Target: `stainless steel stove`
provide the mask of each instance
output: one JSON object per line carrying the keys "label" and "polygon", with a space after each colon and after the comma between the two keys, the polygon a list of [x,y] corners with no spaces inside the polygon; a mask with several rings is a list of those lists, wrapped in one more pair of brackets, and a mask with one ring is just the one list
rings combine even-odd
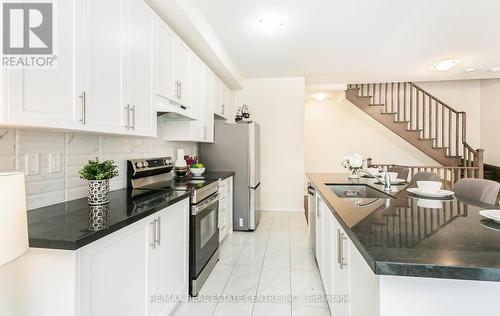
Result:
{"label": "stainless steel stove", "polygon": [[128,188],[144,191],[191,191],[191,196],[190,200],[191,206],[190,229],[190,292],[192,296],[196,296],[212,270],[219,259],[218,196],[219,182],[215,180],[186,178],[182,179],[175,179],[172,175],[173,163],[171,157],[162,157],[158,158],[129,160],[127,164],[128,182]]}

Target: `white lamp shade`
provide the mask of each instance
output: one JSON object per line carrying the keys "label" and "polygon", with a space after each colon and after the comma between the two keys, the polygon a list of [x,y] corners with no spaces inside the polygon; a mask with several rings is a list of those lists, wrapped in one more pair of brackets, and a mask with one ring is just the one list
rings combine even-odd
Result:
{"label": "white lamp shade", "polygon": [[28,248],[27,211],[26,206],[24,173],[0,173],[0,266],[16,258],[24,253]]}

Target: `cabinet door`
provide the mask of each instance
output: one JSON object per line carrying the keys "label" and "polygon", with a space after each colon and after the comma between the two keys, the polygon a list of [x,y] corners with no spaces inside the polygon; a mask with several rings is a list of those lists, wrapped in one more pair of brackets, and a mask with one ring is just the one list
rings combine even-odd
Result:
{"label": "cabinet door", "polygon": [[188,104],[189,98],[189,59],[190,51],[188,47],[183,43],[179,40],[176,40],[175,45],[175,52],[174,56],[175,66],[175,78],[179,85],[177,98],[179,102],[187,107],[189,112],[190,105]]}
{"label": "cabinet door", "polygon": [[366,261],[359,252],[350,239],[348,242],[349,246],[349,263],[348,261],[350,300],[350,316],[379,316],[379,287],[378,276],[374,274]]}
{"label": "cabinet door", "polygon": [[[158,221],[159,230],[157,236],[159,244],[157,248],[153,250],[155,265],[151,280],[154,285],[153,287],[158,295],[166,295],[177,296],[187,299],[189,286],[189,200],[188,198],[157,213],[155,217]],[[173,302],[157,303],[152,303],[152,316],[169,315],[175,308],[177,303]]]}
{"label": "cabinet door", "polygon": [[130,104],[130,123],[132,134],[150,136],[156,134],[156,114],[154,113],[153,100],[154,95],[153,88],[153,67],[154,45],[154,29],[155,17],[149,6],[142,0],[127,0],[127,56],[126,79],[127,104]]}
{"label": "cabinet door", "polygon": [[[349,246],[348,237],[338,222],[335,219],[333,223],[334,235],[332,239],[335,243],[334,252],[334,261],[332,265],[333,269],[333,291],[332,295],[339,296],[346,296],[350,294],[348,273],[349,265]],[[345,303],[330,304],[330,306],[332,313],[337,316],[346,316],[350,315],[349,309],[351,304]]]}
{"label": "cabinet door", "polygon": [[230,90],[223,82],[221,85],[221,116],[224,116],[222,117],[227,118],[229,112],[230,106]]}
{"label": "cabinet door", "polygon": [[218,77],[214,76],[213,83],[213,101],[214,113],[219,114],[217,115],[222,116],[223,111],[222,100],[222,84]]}
{"label": "cabinet door", "polygon": [[174,67],[174,50],[176,38],[174,34],[166,24],[159,18],[157,18],[157,72],[156,92],[159,97],[173,100],[178,92],[174,77],[175,68]]}
{"label": "cabinet door", "polygon": [[197,119],[194,121],[190,122],[190,129],[191,139],[197,141],[203,138],[203,108],[204,104],[203,99],[203,64],[201,60],[195,55],[192,52],[190,55],[190,72],[189,79],[190,83],[189,87],[190,93],[190,99],[189,103],[191,111],[191,115]]}
{"label": "cabinet door", "polygon": [[213,83],[214,77],[210,70],[206,67],[203,67],[203,118],[202,137],[201,142],[214,142],[214,118],[213,95]]}
{"label": "cabinet door", "polygon": [[233,229],[233,177],[229,177],[231,178],[226,179],[227,183],[227,219],[228,233],[232,233]]}
{"label": "cabinet door", "polygon": [[129,112],[125,110],[124,83],[124,67],[126,32],[124,18],[125,0],[110,0],[106,1],[90,0],[83,1],[84,11],[83,21],[85,38],[84,42],[85,58],[84,63],[86,103],[86,124],[90,130],[95,131],[122,133],[127,131],[125,126],[128,121]]}
{"label": "cabinet door", "polygon": [[322,216],[323,222],[323,266],[321,271],[321,275],[326,295],[333,295],[333,265],[335,264],[333,260],[334,242],[335,238],[334,237],[333,216],[331,212],[327,206],[323,204]]}
{"label": "cabinet door", "polygon": [[323,269],[323,243],[324,239],[323,232],[323,207],[324,203],[321,197],[317,194],[316,213],[316,259],[320,272],[320,274]]}
{"label": "cabinet door", "polygon": [[150,291],[150,261],[152,248],[148,245],[152,242],[152,226],[148,224],[148,220],[144,220],[127,227],[106,237],[92,243],[78,250],[79,302],[79,316],[114,315],[130,316],[147,315],[149,306],[150,295],[154,292]]}
{"label": "cabinet door", "polygon": [[75,17],[79,10],[78,6],[81,1],[69,0],[59,0],[54,2],[57,8],[54,12],[54,19],[57,44],[53,53],[57,56],[57,66],[53,68],[37,69],[11,69],[7,71],[8,87],[7,103],[10,123],[57,128],[80,128],[81,109],[79,96],[80,92],[80,72],[79,64],[75,63],[81,42],[81,38]]}

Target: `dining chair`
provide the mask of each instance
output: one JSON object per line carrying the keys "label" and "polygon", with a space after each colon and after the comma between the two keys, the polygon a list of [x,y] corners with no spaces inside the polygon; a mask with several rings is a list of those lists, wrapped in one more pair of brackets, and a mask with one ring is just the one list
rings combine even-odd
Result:
{"label": "dining chair", "polygon": [[441,179],[440,175],[434,172],[429,172],[423,171],[415,174],[412,179],[413,182],[420,181],[441,181]]}
{"label": "dining chair", "polygon": [[470,178],[466,178],[458,180],[453,187],[453,191],[457,197],[462,197],[468,199],[490,204],[496,204],[496,202],[500,188],[500,183],[490,180]]}
{"label": "dining chair", "polygon": [[398,179],[402,179],[406,181],[408,180],[409,170],[408,168],[398,166],[394,166],[387,169],[387,172],[391,172],[398,173]]}

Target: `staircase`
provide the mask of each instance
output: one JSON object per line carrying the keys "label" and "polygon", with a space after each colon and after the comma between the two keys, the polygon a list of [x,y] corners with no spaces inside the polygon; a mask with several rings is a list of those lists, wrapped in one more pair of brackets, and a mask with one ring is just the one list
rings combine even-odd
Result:
{"label": "staircase", "polygon": [[466,112],[457,111],[412,82],[349,84],[346,93],[346,98],[355,105],[392,131],[442,165],[450,167],[479,167],[478,177],[482,177],[483,168],[482,149],[475,150],[466,142]]}

